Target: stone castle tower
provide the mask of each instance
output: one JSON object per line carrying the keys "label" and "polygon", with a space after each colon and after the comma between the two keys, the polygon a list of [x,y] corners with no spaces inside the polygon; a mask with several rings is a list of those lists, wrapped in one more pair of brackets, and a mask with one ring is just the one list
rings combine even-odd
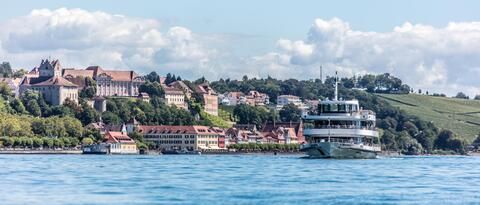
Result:
{"label": "stone castle tower", "polygon": [[39,71],[39,77],[55,77],[63,75],[61,74],[62,70],[59,60],[55,60],[51,61],[47,60],[42,60],[42,61],[38,69]]}

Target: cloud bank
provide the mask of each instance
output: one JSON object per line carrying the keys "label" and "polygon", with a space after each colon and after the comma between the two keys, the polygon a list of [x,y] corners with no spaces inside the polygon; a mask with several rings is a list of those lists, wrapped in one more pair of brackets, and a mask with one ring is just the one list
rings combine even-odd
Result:
{"label": "cloud bank", "polygon": [[55,10],[33,10],[29,15],[11,19],[2,25],[6,30],[0,34],[1,44],[1,53],[12,61],[28,68],[37,65],[42,57],[60,58],[64,65],[83,68],[89,65],[98,65],[109,68],[126,69],[134,69],[143,72],[164,69],[175,69],[180,72],[187,72],[193,69],[197,70],[206,69],[206,65],[216,50],[206,48],[188,28],[178,27],[163,28],[158,20],[134,18],[121,15],[114,15],[99,11],[91,12],[80,9],[70,9],[62,8]]}
{"label": "cloud bank", "polygon": [[338,71],[345,76],[351,76],[355,74],[390,72],[414,87],[433,92],[443,92],[451,95],[459,91],[464,91],[471,95],[480,93],[478,78],[480,71],[480,22],[452,22],[441,28],[407,22],[386,32],[353,31],[348,22],[335,18],[329,20],[315,19],[304,39],[279,39],[271,52],[246,58],[231,55],[224,44],[235,44],[217,34],[198,34],[185,27],[164,27],[159,20],[116,15],[98,11],[60,8],[55,10],[42,9],[33,11],[25,16],[16,17],[0,23],[3,29],[0,35],[0,56],[17,67],[31,68],[39,63],[40,59],[50,56],[61,60],[64,66],[82,68],[92,65],[99,65],[107,68],[132,69],[145,73],[155,70],[160,73],[173,72],[185,78],[196,78],[203,76],[212,79],[223,77],[241,78],[244,74],[255,77],[267,77],[309,79],[319,75],[319,66],[323,65],[325,75]]}
{"label": "cloud bank", "polygon": [[330,20],[316,19],[304,40],[294,40],[282,39],[277,42],[277,51],[253,58],[259,66],[264,66],[269,72],[282,71],[278,74],[298,77],[305,76],[319,76],[318,66],[322,64],[330,74],[337,70],[344,75],[350,76],[355,74],[370,73],[379,73],[390,72],[399,77],[414,87],[433,92],[445,92],[452,94],[460,90],[472,94],[480,93],[477,77],[480,73],[480,22],[449,23],[445,28],[437,28],[425,25],[406,23],[395,28],[391,31],[382,33],[357,31],[352,29],[348,23],[336,18]]}

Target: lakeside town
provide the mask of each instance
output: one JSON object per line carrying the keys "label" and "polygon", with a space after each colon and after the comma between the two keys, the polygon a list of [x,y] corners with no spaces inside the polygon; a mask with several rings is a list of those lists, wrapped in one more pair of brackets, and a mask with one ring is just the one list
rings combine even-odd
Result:
{"label": "lakeside town", "polygon": [[[7,61],[1,65],[4,78],[0,78],[1,110],[0,114],[5,120],[0,121],[0,153],[77,153],[100,154],[156,154],[161,153],[180,154],[255,152],[298,152],[305,142],[303,116],[317,113],[320,100],[333,99],[334,84],[339,84],[339,92],[347,99],[362,99],[361,106],[378,114],[377,124],[382,150],[387,153],[416,154],[463,154],[477,150],[480,141],[478,136],[460,136],[456,133],[406,113],[386,102],[390,97],[374,94],[379,93],[402,96],[423,95],[446,98],[444,94],[415,91],[399,79],[388,74],[356,76],[338,79],[331,77],[306,81],[292,79],[281,81],[274,79],[250,79],[246,76],[241,80],[222,79],[210,82],[203,77],[194,81],[185,80],[169,73],[162,77],[154,71],[146,75],[142,75],[133,70],[106,69],[99,66],[89,66],[85,68],[75,68],[63,67],[59,60],[45,59],[31,69],[13,71]],[[465,94],[460,93],[454,98],[465,99]],[[375,123],[371,126],[376,130]],[[335,86],[335,99],[337,94]]]}
{"label": "lakeside town", "polygon": [[[104,122],[100,116],[98,121],[85,124],[84,129],[96,131],[101,137],[96,140],[81,140],[78,146],[70,147],[70,149],[80,149],[80,145],[88,153],[136,154],[149,148],[160,151],[180,150],[219,153],[235,150],[233,145],[244,144],[265,144],[270,145],[269,151],[285,149],[291,151],[298,151],[298,144],[304,143],[303,128],[301,121],[277,122],[264,122],[260,128],[253,124],[241,124],[230,122],[224,127],[200,125],[163,125],[141,124],[134,117],[125,123],[112,123]],[[45,59],[37,66],[20,76],[0,78],[0,82],[7,85],[14,99],[18,99],[30,92],[39,93],[50,106],[58,106],[71,103],[76,104],[82,101],[99,113],[107,112],[107,98],[147,102],[151,100],[148,92],[142,92],[142,85],[152,83],[132,70],[113,70],[105,69],[99,66],[91,66],[84,69],[63,68],[59,60],[53,60]],[[240,105],[264,107],[279,113],[285,105],[293,105],[303,112],[313,109],[319,101],[302,101],[299,96],[287,95],[279,95],[276,100],[276,104],[272,104],[267,94],[252,90],[245,94],[239,91],[222,93],[216,91],[206,82],[190,87],[180,79],[169,77],[158,77],[158,83],[163,91],[161,101],[166,105],[187,111],[191,108],[188,103],[198,96],[201,112],[214,117],[219,117],[219,106],[233,106]],[[33,146],[34,142],[27,141],[21,150],[30,147],[34,150],[42,150],[47,147],[42,145]],[[3,150],[10,151],[15,150],[16,141],[8,144],[8,140],[3,140]],[[90,89],[93,84],[95,92],[89,97],[81,97],[82,91]],[[129,136],[133,135],[141,135],[142,146]],[[252,146],[251,151],[259,147]]]}

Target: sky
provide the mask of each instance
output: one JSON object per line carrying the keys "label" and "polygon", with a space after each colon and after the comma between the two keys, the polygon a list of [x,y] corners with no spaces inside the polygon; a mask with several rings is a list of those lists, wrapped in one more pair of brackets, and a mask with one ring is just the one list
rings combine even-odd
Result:
{"label": "sky", "polygon": [[302,1],[254,0],[231,1],[209,0],[177,0],[173,1],[135,0],[58,0],[28,1],[18,0],[2,2],[4,8],[0,14],[0,61],[9,61],[14,68],[30,69],[39,64],[42,58],[59,59],[63,67],[85,68],[91,65],[97,65],[109,69],[133,69],[143,74],[153,71],[163,75],[170,72],[188,79],[195,79],[204,76],[212,81],[220,78],[265,77],[309,79],[318,78],[320,64],[324,69],[324,76],[333,74],[337,70],[341,76],[349,77],[368,73],[377,74],[387,72],[399,77],[414,88],[452,95],[461,90],[472,96],[480,93],[480,84],[477,79],[480,73],[480,13],[475,9],[480,7],[480,1],[453,1],[429,0],[415,1],[401,0],[330,1],[306,0]]}

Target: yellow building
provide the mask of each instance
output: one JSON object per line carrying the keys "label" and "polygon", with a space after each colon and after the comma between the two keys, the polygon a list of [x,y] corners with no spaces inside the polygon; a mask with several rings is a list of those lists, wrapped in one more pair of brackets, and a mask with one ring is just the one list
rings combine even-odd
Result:
{"label": "yellow building", "polygon": [[110,146],[110,154],[137,154],[138,150],[135,141],[129,137],[126,133],[127,132],[112,132],[110,131],[106,133],[105,137],[106,141]]}
{"label": "yellow building", "polygon": [[192,151],[213,150],[218,150],[225,149],[225,144],[224,133],[218,129],[205,126],[166,126],[161,125],[157,126],[138,126],[137,131],[143,135],[145,140],[154,143],[159,150],[188,150]]}

